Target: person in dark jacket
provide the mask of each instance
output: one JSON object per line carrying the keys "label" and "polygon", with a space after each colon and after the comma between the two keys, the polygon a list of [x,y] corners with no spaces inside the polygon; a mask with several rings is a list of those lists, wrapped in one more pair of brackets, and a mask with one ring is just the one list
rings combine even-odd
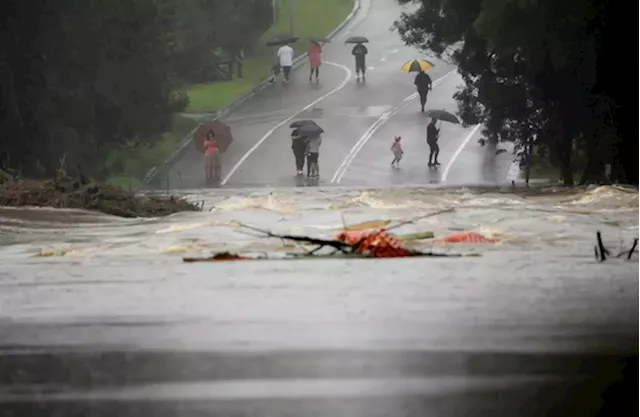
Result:
{"label": "person in dark jacket", "polygon": [[427,143],[430,148],[430,152],[428,166],[436,166],[441,164],[438,162],[439,148],[437,143],[439,135],[439,129],[436,128],[437,119],[434,118],[428,126],[427,129]]}
{"label": "person in dark jacket", "polygon": [[302,176],[303,172],[305,163],[305,159],[307,148],[307,138],[299,133],[298,128],[291,133],[292,141],[292,149],[294,154],[297,174]]}
{"label": "person in dark jacket", "polygon": [[416,75],[414,83],[416,87],[420,97],[421,111],[424,112],[427,99],[428,92],[432,89],[432,81],[429,75],[425,71],[421,71]]}
{"label": "person in dark jacket", "polygon": [[362,80],[365,81],[366,65],[366,56],[368,52],[367,48],[361,43],[357,43],[352,50],[352,54],[355,58],[357,80],[360,81],[360,74],[362,74]]}

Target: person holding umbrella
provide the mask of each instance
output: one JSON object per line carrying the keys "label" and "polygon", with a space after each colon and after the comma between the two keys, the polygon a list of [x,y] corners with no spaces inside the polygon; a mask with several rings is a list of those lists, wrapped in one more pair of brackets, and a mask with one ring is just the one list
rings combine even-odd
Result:
{"label": "person holding umbrella", "polygon": [[304,135],[300,134],[299,128],[297,128],[291,132],[292,144],[292,150],[294,154],[296,167],[297,175],[302,175],[303,173],[305,162],[305,156],[307,149],[307,139]]}
{"label": "person holding umbrella", "polygon": [[273,75],[272,82],[276,80],[279,75],[281,68],[284,74],[284,82],[287,83],[289,79],[289,75],[293,64],[293,58],[294,52],[292,48],[289,44],[297,42],[298,37],[288,34],[280,34],[266,42],[267,46],[279,47],[276,53],[276,62],[272,68]]}
{"label": "person holding umbrella", "polygon": [[366,81],[366,55],[368,54],[368,50],[363,43],[357,43],[352,50],[352,54],[355,58],[355,62],[356,70],[357,81],[360,81],[360,74],[362,74],[362,81]]}
{"label": "person holding umbrella", "polygon": [[322,49],[320,43],[316,40],[311,40],[308,47],[308,53],[310,64],[310,71],[309,82],[313,82],[312,81],[313,76],[315,72],[315,80],[317,84],[319,81],[319,68],[322,63]]}
{"label": "person holding umbrella", "polygon": [[432,62],[422,59],[415,59],[406,62],[401,68],[402,71],[409,72],[416,72],[418,73],[415,78],[414,83],[420,96],[421,110],[424,114],[428,93],[432,88],[432,81],[430,76],[424,71],[431,69],[435,66]]}
{"label": "person holding umbrella", "polygon": [[427,143],[429,146],[430,150],[428,166],[431,167],[441,165],[438,161],[439,151],[439,147],[437,143],[439,135],[440,130],[436,128],[437,119],[433,118],[431,122],[427,128]]}
{"label": "person holding umbrella", "polygon": [[218,150],[216,142],[215,133],[213,130],[209,130],[204,140],[205,171],[206,179],[208,181],[212,180],[215,177],[213,173],[217,173],[218,169],[216,169],[218,164]]}
{"label": "person holding umbrella", "polygon": [[[428,110],[425,114],[432,119],[431,123],[427,126],[427,142],[430,148],[429,166],[437,166],[441,164],[438,162],[439,148],[437,142],[439,137],[440,129],[436,128],[436,122],[439,120],[455,124],[460,124],[460,122],[455,115],[445,110]],[[434,159],[432,164],[432,158]]]}
{"label": "person holding umbrella", "polygon": [[289,44],[285,44],[278,49],[277,54],[280,62],[279,62],[283,72],[284,79],[284,83],[289,83],[289,78],[293,63],[293,57],[294,53],[293,49]]}
{"label": "person holding umbrella", "polygon": [[319,151],[322,140],[321,134],[325,131],[312,120],[300,120],[293,122],[290,127],[297,130],[296,134],[306,138],[306,147],[305,151],[307,158],[307,177],[318,177],[319,175],[318,161],[319,157]]}
{"label": "person holding umbrella", "polygon": [[432,88],[432,82],[431,78],[427,73],[422,70],[415,76],[414,84],[420,97],[421,112],[425,113],[425,106],[427,101],[427,97],[429,92]]}
{"label": "person holding umbrella", "polygon": [[233,135],[229,126],[217,120],[212,121],[200,124],[194,133],[192,140],[196,149],[204,154],[205,172],[207,180],[216,178],[220,178],[221,165],[220,162],[220,154],[226,151],[233,141]]}

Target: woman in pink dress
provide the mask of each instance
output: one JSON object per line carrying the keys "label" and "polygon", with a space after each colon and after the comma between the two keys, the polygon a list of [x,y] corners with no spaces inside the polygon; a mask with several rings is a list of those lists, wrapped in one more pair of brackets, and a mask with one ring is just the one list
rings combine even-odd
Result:
{"label": "woman in pink dress", "polygon": [[219,163],[219,157],[217,145],[214,131],[210,130],[207,134],[204,140],[205,158],[205,173],[207,181],[214,179],[219,179],[219,172],[220,168]]}
{"label": "woman in pink dress", "polygon": [[311,69],[309,79],[310,83],[315,72],[315,78],[316,82],[319,82],[319,68],[322,62],[322,49],[319,43],[315,42],[310,42],[308,49],[308,54],[310,62]]}

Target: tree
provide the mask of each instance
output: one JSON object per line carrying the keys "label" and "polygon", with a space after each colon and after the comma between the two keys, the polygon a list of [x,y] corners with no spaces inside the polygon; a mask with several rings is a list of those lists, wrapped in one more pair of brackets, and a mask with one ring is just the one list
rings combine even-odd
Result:
{"label": "tree", "polygon": [[27,176],[50,176],[58,170],[62,160],[72,172],[78,167],[87,174],[100,175],[110,150],[126,146],[149,145],[162,133],[169,130],[172,114],[182,109],[186,103],[174,94],[175,89],[208,64],[216,47],[228,45],[227,38],[250,43],[260,36],[270,15],[262,12],[268,0],[50,0],[6,0],[0,3],[0,83],[2,103],[0,110],[0,168],[16,170]]}
{"label": "tree", "polygon": [[[430,50],[439,56],[445,54],[456,63],[465,83],[465,89],[456,95],[463,121],[468,124],[485,123],[485,133],[489,140],[514,140],[519,147],[529,148],[532,140],[549,145],[560,166],[565,184],[573,184],[572,156],[575,140],[585,141],[590,162],[601,159],[603,147],[611,146],[615,142],[598,139],[606,128],[602,115],[612,113],[605,94],[596,92],[598,57],[603,26],[598,19],[598,8],[595,1],[575,0],[560,2],[549,0],[516,1],[444,0],[422,0],[416,11],[402,15],[396,26],[405,43]],[[398,0],[403,4],[412,0]]]}

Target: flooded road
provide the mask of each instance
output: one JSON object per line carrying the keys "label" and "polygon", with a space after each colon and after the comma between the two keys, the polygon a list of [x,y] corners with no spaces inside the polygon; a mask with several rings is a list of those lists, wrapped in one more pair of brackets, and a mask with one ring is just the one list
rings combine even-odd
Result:
{"label": "flooded road", "polygon": [[[179,214],[162,219],[128,220],[79,211],[0,208],[0,416],[337,416],[580,415],[580,408],[596,407],[603,389],[615,378],[619,355],[638,351],[638,258],[597,263],[592,255],[598,230],[614,255],[638,236],[638,190],[608,187],[575,190],[551,189],[516,192],[494,189],[428,189],[411,187],[368,191],[337,188],[200,190],[187,196],[204,202],[205,212]],[[300,248],[251,234],[237,226],[237,221],[277,232],[330,237],[342,225],[374,220],[407,221],[448,207],[456,210],[397,228],[398,233],[433,231],[437,237],[458,231],[476,231],[501,240],[495,245],[438,245],[427,240],[415,244],[418,249],[446,252],[478,253],[481,257],[378,260],[282,260]],[[244,254],[267,254],[272,261],[184,264],[180,258],[227,250]],[[567,388],[586,381],[584,398],[570,408],[548,409],[565,397]]]}

